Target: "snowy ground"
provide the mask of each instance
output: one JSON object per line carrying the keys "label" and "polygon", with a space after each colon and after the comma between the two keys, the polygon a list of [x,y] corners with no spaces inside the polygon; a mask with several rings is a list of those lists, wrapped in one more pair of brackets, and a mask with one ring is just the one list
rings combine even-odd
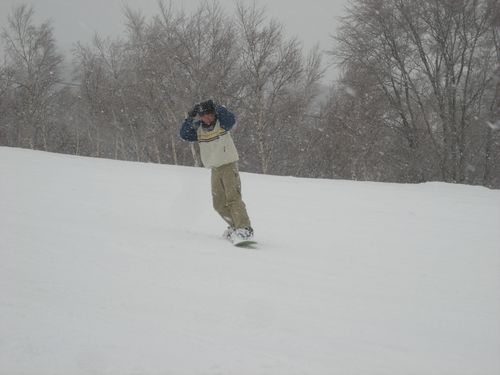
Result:
{"label": "snowy ground", "polygon": [[500,192],[483,188],[435,183],[407,185],[300,179],[242,174],[243,192],[260,243],[258,251],[235,248],[218,237],[225,227],[210,206],[209,170],[75,157],[0,147],[0,371],[1,375],[156,374],[232,374],[405,375],[499,375],[500,367]]}

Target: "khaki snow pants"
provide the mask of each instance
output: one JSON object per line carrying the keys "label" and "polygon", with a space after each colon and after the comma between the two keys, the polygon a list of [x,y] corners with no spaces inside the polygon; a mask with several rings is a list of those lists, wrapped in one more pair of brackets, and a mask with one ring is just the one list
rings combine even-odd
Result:
{"label": "khaki snow pants", "polygon": [[212,189],[213,207],[229,225],[235,228],[242,228],[251,226],[250,220],[247,213],[245,204],[242,199],[241,190],[241,184],[237,162],[235,162],[212,168],[211,181]]}

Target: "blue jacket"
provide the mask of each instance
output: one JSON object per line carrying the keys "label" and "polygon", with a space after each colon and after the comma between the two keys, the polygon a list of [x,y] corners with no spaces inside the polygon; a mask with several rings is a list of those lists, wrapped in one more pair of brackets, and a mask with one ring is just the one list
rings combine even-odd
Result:
{"label": "blue jacket", "polygon": [[[184,121],[180,130],[180,136],[183,140],[191,142],[195,142],[198,140],[197,131],[199,127],[203,125],[201,121],[194,121],[194,119],[188,116]],[[227,110],[224,106],[216,106],[216,118],[219,122],[222,128],[227,131],[231,130],[235,123],[235,115],[231,112]]]}

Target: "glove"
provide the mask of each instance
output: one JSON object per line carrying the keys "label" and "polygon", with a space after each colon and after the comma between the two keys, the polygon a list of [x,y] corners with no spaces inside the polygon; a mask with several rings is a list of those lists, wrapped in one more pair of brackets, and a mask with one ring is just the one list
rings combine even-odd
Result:
{"label": "glove", "polygon": [[195,117],[199,114],[200,110],[201,109],[200,104],[196,104],[188,113],[188,115],[190,118],[194,118]]}

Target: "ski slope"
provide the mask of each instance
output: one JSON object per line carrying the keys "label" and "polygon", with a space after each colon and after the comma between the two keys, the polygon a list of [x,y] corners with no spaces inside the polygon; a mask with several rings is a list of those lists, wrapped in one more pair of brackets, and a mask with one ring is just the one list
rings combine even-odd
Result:
{"label": "ski slope", "polygon": [[218,237],[226,227],[211,207],[210,172],[203,169],[95,159],[0,147],[0,375],[88,375],[208,374],[247,375],[270,374],[343,375],[498,375],[500,371],[500,192],[479,187],[432,183],[409,185],[303,179],[242,173],[243,193],[259,244],[259,250],[237,249]]}

